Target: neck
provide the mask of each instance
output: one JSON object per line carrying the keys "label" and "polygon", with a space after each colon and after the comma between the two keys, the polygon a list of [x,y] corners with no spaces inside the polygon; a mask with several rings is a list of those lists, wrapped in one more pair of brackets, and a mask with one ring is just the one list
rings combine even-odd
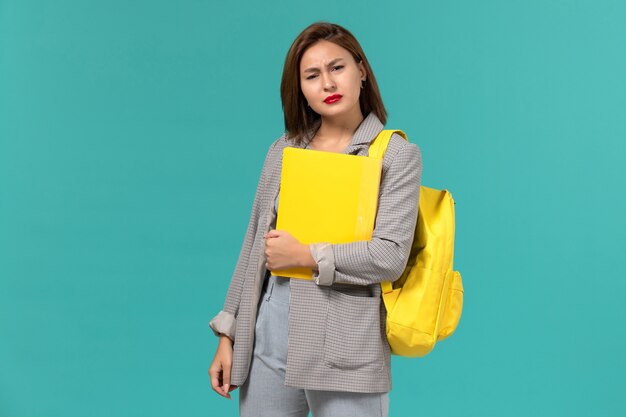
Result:
{"label": "neck", "polygon": [[321,144],[336,144],[350,142],[354,133],[360,124],[364,119],[359,106],[355,106],[355,109],[348,114],[344,114],[336,116],[322,116],[320,126],[315,135],[317,142]]}

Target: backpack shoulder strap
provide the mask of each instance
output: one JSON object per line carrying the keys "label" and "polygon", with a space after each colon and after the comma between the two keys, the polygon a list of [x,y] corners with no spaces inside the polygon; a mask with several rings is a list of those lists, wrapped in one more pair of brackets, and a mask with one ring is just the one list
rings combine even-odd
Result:
{"label": "backpack shoulder strap", "polygon": [[[407,135],[402,130],[394,129],[389,129],[385,130],[382,130],[370,144],[368,156],[374,158],[383,159],[385,153],[392,135],[393,133],[397,133],[408,141]],[[381,287],[384,295],[393,292],[392,281],[381,281]],[[390,300],[385,300],[388,308],[390,308]]]}
{"label": "backpack shoulder strap", "polygon": [[397,133],[401,136],[408,141],[406,134],[402,130],[394,129],[390,129],[386,130],[382,130],[377,136],[370,144],[368,156],[380,159],[383,159],[386,150],[391,137],[393,133]]}

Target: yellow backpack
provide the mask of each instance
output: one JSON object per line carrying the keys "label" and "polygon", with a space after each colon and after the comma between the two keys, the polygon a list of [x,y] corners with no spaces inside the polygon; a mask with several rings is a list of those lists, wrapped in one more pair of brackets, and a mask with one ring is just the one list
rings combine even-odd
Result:
{"label": "yellow backpack", "polygon": [[[432,350],[436,342],[449,336],[455,331],[461,316],[464,292],[460,273],[453,270],[454,240],[455,221],[454,216],[454,201],[448,190],[436,190],[421,185],[416,229],[409,258],[403,274],[395,282],[387,281],[381,282],[384,303],[387,311],[386,328],[387,339],[393,354],[411,357],[426,355]],[[400,130],[383,130],[371,144],[369,150],[369,156],[382,159],[392,134],[396,132],[407,140],[406,134]]]}

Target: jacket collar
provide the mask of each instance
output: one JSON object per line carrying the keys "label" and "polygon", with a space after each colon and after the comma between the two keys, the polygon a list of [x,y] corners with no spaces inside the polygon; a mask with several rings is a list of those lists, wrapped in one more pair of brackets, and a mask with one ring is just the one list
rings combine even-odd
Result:
{"label": "jacket collar", "polygon": [[[360,148],[368,145],[380,132],[385,127],[374,112],[369,112],[367,116],[362,121],[354,133],[350,145],[345,149],[344,153],[351,153]],[[310,141],[310,139],[301,145],[302,148],[306,147]],[[309,136],[312,138],[312,134]]]}

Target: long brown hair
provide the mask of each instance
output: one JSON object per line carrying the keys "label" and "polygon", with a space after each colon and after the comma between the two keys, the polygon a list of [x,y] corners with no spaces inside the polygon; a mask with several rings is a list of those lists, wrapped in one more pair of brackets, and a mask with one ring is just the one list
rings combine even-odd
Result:
{"label": "long brown hair", "polygon": [[361,111],[364,117],[372,111],[384,125],[386,121],[387,116],[373,72],[360,45],[354,36],[346,29],[340,25],[322,21],[318,21],[308,26],[296,37],[287,54],[284,65],[280,89],[287,140],[293,140],[297,146],[311,139],[319,126],[321,116],[308,107],[300,86],[300,65],[303,54],[309,47],[318,41],[323,40],[329,41],[334,43],[350,52],[357,64],[362,61],[367,75],[364,87],[361,91],[359,101]]}

